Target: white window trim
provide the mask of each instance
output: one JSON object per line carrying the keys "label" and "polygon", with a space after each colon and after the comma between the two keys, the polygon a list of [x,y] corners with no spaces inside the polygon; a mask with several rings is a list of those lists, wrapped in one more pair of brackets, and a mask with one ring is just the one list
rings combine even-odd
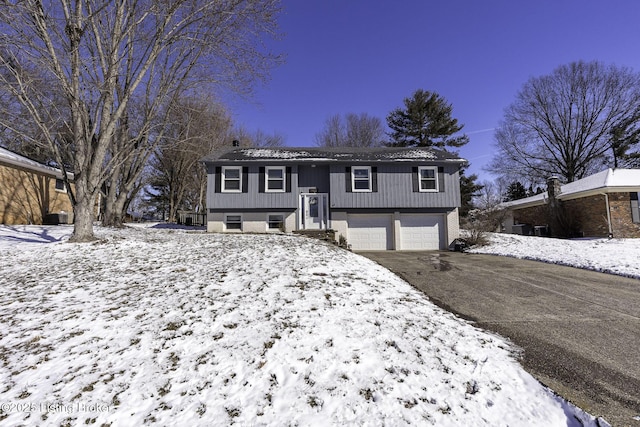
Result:
{"label": "white window trim", "polygon": [[[242,184],[243,186],[242,179],[243,176],[242,171],[242,167],[238,166],[223,166],[221,170],[221,192],[232,193],[242,193]],[[226,183],[226,170],[238,170],[239,174],[239,179],[238,177],[239,185],[239,189],[226,189],[225,185]]]}
{"label": "white window trim", "polygon": [[266,216],[266,230],[269,232],[279,232],[282,230],[279,228],[270,228],[269,225],[269,217],[272,216],[281,216],[282,218],[282,227],[285,228],[285,225],[286,215],[282,213],[275,213],[271,212],[273,213],[268,213]]}
{"label": "white window trim", "polygon": [[[265,188],[265,192],[286,192],[286,167],[282,166],[275,167],[271,166],[269,167],[265,167],[265,177],[264,175],[265,182],[264,184]],[[269,189],[269,170],[282,170],[282,189]]]}
{"label": "white window trim", "polygon": [[[369,166],[352,166],[351,171],[351,186],[352,192],[372,192],[372,174],[371,167]],[[355,170],[357,169],[366,169],[368,172],[368,188],[366,189],[356,189],[355,182],[356,182],[355,175]]]}
{"label": "white window trim", "polygon": [[[224,216],[224,230],[230,232],[242,232],[243,230],[243,217],[241,213],[225,213]],[[240,219],[240,229],[234,228],[229,228],[228,225],[227,218],[230,216],[238,216]]]}
{"label": "white window trim", "polygon": [[[422,166],[418,168],[418,186],[419,192],[439,192],[439,188],[438,169],[436,166]],[[435,189],[423,188],[422,185],[422,179],[421,172],[424,170],[434,170]]]}

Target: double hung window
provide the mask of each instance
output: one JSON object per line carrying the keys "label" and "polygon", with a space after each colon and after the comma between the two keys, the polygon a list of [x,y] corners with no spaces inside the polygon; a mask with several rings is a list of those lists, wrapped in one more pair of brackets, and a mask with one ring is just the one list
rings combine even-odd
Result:
{"label": "double hung window", "polygon": [[242,167],[223,167],[222,170],[222,188],[221,188],[223,192],[242,192]]}
{"label": "double hung window", "polygon": [[265,175],[266,183],[265,188],[267,192],[285,192],[285,183],[286,175],[284,167],[265,167]]}
{"label": "double hung window", "polygon": [[352,192],[371,192],[372,190],[371,167],[352,167],[351,171],[352,173]]}
{"label": "double hung window", "polygon": [[437,167],[418,167],[418,174],[419,192],[438,192],[438,173]]}

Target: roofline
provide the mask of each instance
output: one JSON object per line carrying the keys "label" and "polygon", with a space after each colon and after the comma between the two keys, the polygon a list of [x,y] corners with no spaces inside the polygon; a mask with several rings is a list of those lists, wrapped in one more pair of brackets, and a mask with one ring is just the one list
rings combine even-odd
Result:
{"label": "roofline", "polygon": [[569,200],[596,195],[615,193],[626,192],[640,192],[640,185],[632,185],[628,186],[602,187],[564,194],[560,193],[556,198],[560,200]]}
{"label": "roofline", "polygon": [[[556,196],[556,199],[561,200],[571,200],[605,194],[618,193],[640,192],[640,185],[633,186],[602,187],[569,193],[561,193]],[[543,205],[547,203],[548,197],[548,192],[542,193],[544,198],[536,198],[535,200],[527,201],[527,199],[520,199],[504,203],[503,205],[508,209],[521,209]]]}
{"label": "roofline", "polygon": [[[60,169],[45,165],[36,161],[25,157],[6,149],[4,149],[17,157],[17,159],[0,156],[0,164],[16,167],[27,171],[38,172],[45,175],[52,176],[59,179],[63,179],[63,173]],[[67,172],[67,178],[70,180],[74,180],[74,174],[70,172]]]}
{"label": "roofline", "polygon": [[[226,163],[230,164],[239,163],[267,163],[271,162],[280,163],[343,163],[347,164],[360,163],[394,163],[398,162],[413,163],[434,163],[467,164],[468,160],[457,157],[449,153],[444,150],[431,147],[370,147],[376,151],[397,151],[399,152],[419,149],[424,150],[430,150],[436,153],[443,153],[452,157],[439,159],[423,158],[371,158],[365,159],[357,157],[359,153],[366,153],[365,149],[358,147],[239,147],[231,147],[227,150],[219,151],[204,158],[201,161],[206,164]],[[235,151],[250,150],[252,149],[258,150],[291,151],[308,151],[312,156],[306,157],[279,157],[275,156],[271,157],[267,156],[245,157],[238,159],[220,159],[219,157]],[[348,155],[352,154],[356,157],[341,159],[322,156],[322,152]],[[317,157],[312,155],[317,153]]]}

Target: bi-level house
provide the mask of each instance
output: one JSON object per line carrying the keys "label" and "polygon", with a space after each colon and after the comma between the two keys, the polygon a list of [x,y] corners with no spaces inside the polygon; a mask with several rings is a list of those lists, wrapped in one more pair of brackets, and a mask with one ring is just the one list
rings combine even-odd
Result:
{"label": "bi-level house", "polygon": [[343,236],[354,250],[420,250],[445,249],[458,237],[459,227],[458,209],[461,203],[459,179],[459,169],[466,161],[443,151],[427,148],[236,148],[213,155],[205,160],[208,174],[207,207],[208,232],[268,232],[333,229],[337,240]]}

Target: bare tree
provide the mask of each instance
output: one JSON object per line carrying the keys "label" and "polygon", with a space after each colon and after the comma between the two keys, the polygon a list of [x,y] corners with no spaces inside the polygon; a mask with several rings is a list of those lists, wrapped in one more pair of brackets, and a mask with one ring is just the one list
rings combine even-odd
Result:
{"label": "bare tree", "polygon": [[167,124],[162,143],[158,147],[151,163],[152,172],[149,181],[153,189],[153,195],[166,198],[168,206],[168,220],[172,222],[176,221],[178,209],[191,209],[197,211],[203,210],[206,187],[206,171],[201,161],[206,156],[228,143],[231,126],[231,119],[223,107],[209,100],[185,99],[171,107],[172,122]]}
{"label": "bare tree", "polygon": [[[116,166],[125,163],[129,156],[146,140],[171,101],[197,85],[227,83],[237,90],[247,90],[255,79],[264,77],[277,58],[260,49],[262,37],[267,34],[273,35],[276,28],[275,18],[279,8],[279,0],[252,0],[228,2],[196,0],[120,0],[112,2],[93,0],[66,0],[44,3],[40,0],[0,3],[0,83],[13,99],[27,109],[33,125],[39,129],[62,166],[62,154],[55,142],[61,123],[70,137],[68,147],[72,153],[75,190],[71,195],[75,217],[73,241],[93,240],[94,206],[98,193]],[[128,113],[135,98],[143,105],[145,123],[138,126],[135,134],[121,128],[130,129]],[[47,81],[63,96],[54,99],[34,81]],[[121,138],[126,142],[119,147],[113,140]]]}
{"label": "bare tree", "polygon": [[282,134],[275,132],[269,134],[260,129],[253,132],[249,132],[243,126],[238,126],[232,131],[230,139],[233,141],[238,141],[240,147],[279,147],[285,145],[285,138]]}
{"label": "bare tree", "polygon": [[598,170],[604,164],[612,163],[608,153],[616,142],[612,136],[613,130],[623,125],[625,130],[634,127],[640,119],[635,113],[640,102],[640,75],[626,68],[606,66],[599,62],[575,62],[558,68],[549,75],[530,79],[523,87],[512,104],[506,109],[504,118],[495,135],[497,151],[493,160],[488,168],[491,172],[517,180],[544,182],[547,177],[556,174],[568,182],[572,182]]}
{"label": "bare tree", "polygon": [[371,116],[365,113],[358,114],[352,113],[348,113],[343,117],[339,115],[330,116],[325,122],[324,128],[316,135],[315,140],[316,145],[328,147],[368,147],[383,146],[385,135],[382,122],[379,118]]}

